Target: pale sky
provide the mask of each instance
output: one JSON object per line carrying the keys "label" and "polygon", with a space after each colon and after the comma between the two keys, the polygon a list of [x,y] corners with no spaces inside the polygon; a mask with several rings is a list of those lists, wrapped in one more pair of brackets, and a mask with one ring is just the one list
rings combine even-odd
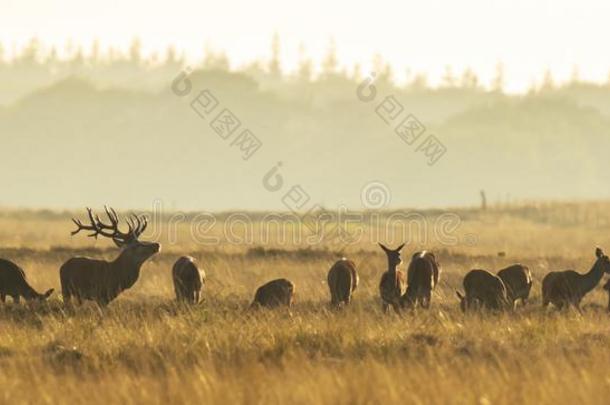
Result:
{"label": "pale sky", "polygon": [[104,47],[113,46],[126,49],[134,37],[141,39],[145,52],[165,49],[170,43],[186,52],[190,59],[199,58],[206,44],[214,49],[226,51],[235,67],[253,60],[269,57],[271,37],[275,31],[280,35],[282,60],[287,71],[297,64],[299,44],[304,43],[308,56],[319,61],[329,46],[330,38],[334,39],[341,64],[350,66],[358,61],[366,69],[374,54],[379,53],[392,64],[399,80],[403,80],[407,68],[414,72],[426,72],[434,84],[443,73],[446,65],[451,65],[456,75],[470,66],[487,85],[499,61],[505,64],[508,91],[523,91],[535,80],[539,82],[545,70],[550,69],[557,81],[570,78],[574,66],[578,66],[581,79],[605,81],[610,70],[610,2],[599,0],[560,0],[548,1],[502,0],[420,1],[403,0],[349,1],[312,0],[300,2],[281,0],[233,0],[211,1],[175,0],[168,2],[145,0],[120,1],[116,0],[0,0],[0,39],[9,54],[33,37],[39,38],[44,44],[62,47],[70,40],[87,48],[96,37]]}

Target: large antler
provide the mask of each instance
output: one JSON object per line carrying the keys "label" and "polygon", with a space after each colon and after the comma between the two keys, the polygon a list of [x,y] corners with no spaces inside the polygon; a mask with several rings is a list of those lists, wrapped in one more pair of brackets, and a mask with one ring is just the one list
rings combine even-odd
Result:
{"label": "large antler", "polygon": [[146,217],[139,217],[134,214],[126,219],[128,227],[128,232],[124,233],[119,230],[119,216],[113,208],[105,206],[105,211],[110,223],[108,224],[104,223],[97,214],[94,214],[91,208],[87,208],[90,225],[85,225],[78,219],[73,218],[72,221],[77,225],[77,229],[70,234],[75,235],[82,230],[93,232],[87,236],[97,238],[99,235],[113,239],[118,245],[122,245],[126,243],[137,239],[144,231],[148,224]]}

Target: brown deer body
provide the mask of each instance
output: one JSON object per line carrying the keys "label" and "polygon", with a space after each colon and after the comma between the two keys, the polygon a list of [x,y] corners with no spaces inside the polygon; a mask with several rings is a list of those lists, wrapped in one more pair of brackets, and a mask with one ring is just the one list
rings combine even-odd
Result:
{"label": "brown deer body", "polygon": [[292,304],[294,299],[295,285],[290,281],[286,279],[277,279],[267,283],[257,289],[254,300],[251,306],[252,308],[261,307],[273,308],[276,307],[285,306],[290,307]]}
{"label": "brown deer body", "polygon": [[172,275],[177,302],[184,302],[193,304],[197,304],[200,300],[200,296],[203,285],[204,287],[205,273],[199,269],[192,257],[184,256],[177,260],[172,269]]}
{"label": "brown deer body", "polygon": [[356,289],[359,283],[359,279],[356,268],[355,263],[344,258],[335,263],[328,272],[327,280],[331,296],[331,305],[336,306],[347,305],[350,303],[352,294]]}
{"label": "brown deer body", "polygon": [[101,306],[105,306],[113,300],[123,291],[132,287],[139,278],[140,270],[144,262],[160,251],[160,245],[156,243],[140,242],[138,238],[147,226],[146,218],[141,218],[134,215],[126,220],[130,229],[125,233],[118,230],[119,218],[115,211],[106,207],[106,211],[110,224],[103,223],[98,216],[93,214],[91,210],[87,208],[90,225],[84,225],[80,221],[73,219],[78,229],[71,233],[73,236],[82,230],[93,231],[89,236],[97,238],[98,234],[110,238],[122,250],[118,257],[112,262],[81,257],[70,258],[60,269],[60,277],[64,302],[69,305],[73,296],[79,304],[84,300],[92,300]]}
{"label": "brown deer body", "polygon": [[507,298],[514,306],[517,300],[521,300],[522,304],[526,304],[532,287],[532,277],[529,268],[520,264],[515,264],[499,271],[497,274],[502,280],[507,290]]}
{"label": "brown deer body", "polygon": [[0,259],[0,300],[3,304],[8,296],[12,297],[14,303],[20,303],[20,298],[23,297],[26,301],[37,300],[45,300],[53,293],[54,289],[49,290],[43,294],[39,293],[30,286],[26,279],[26,275],[22,268],[21,268],[14,263],[8,260]]}
{"label": "brown deer body", "polygon": [[405,294],[402,298],[402,305],[411,308],[417,306],[418,304],[424,308],[429,308],[432,291],[437,284],[440,276],[440,267],[433,253],[425,251],[414,253],[407,271],[407,289]]}
{"label": "brown deer body", "polygon": [[580,311],[580,303],[583,297],[597,286],[605,273],[610,273],[610,262],[608,258],[600,248],[596,248],[596,261],[588,273],[584,274],[580,274],[572,270],[557,272],[552,272],[546,275],[542,282],[542,295],[544,308],[550,303],[560,309],[573,306]]}
{"label": "brown deer body", "polygon": [[401,298],[405,291],[405,273],[397,268],[402,262],[400,251],[404,246],[404,244],[393,250],[380,243],[379,244],[386,254],[388,261],[388,270],[382,275],[379,286],[380,295],[382,300],[382,309],[384,313],[388,313],[390,305],[396,313],[400,313]]}
{"label": "brown deer body", "polygon": [[509,306],[506,289],[501,278],[485,270],[475,269],[467,273],[463,281],[463,285],[465,292],[465,296],[456,290],[456,293],[461,302],[461,308],[464,312],[475,307],[477,304],[487,309],[496,310],[506,309]]}

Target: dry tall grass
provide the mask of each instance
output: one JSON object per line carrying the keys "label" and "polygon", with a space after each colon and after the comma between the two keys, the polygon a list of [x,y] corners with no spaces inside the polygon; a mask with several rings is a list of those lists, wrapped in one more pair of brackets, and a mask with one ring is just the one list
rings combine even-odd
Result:
{"label": "dry tall grass", "polygon": [[[560,209],[554,206],[537,217],[506,211],[464,214],[455,245],[442,247],[432,241],[426,246],[438,252],[444,274],[429,311],[420,311],[400,317],[382,315],[376,286],[386,264],[383,252],[367,240],[335,252],[333,245],[301,250],[272,243],[272,252],[247,246],[201,246],[184,239],[166,245],[162,253],[144,266],[139,282],[102,312],[91,304],[66,314],[57,295],[46,306],[0,305],[0,403],[78,403],[391,403],[607,403],[610,393],[610,316],[606,311],[607,298],[599,287],[584,299],[584,314],[543,311],[540,306],[540,280],[548,271],[572,268],[586,272],[594,261],[594,246],[600,245],[610,251],[610,236],[607,223],[569,223],[540,219]],[[63,215],[48,218],[35,213],[7,212],[0,216],[0,256],[14,260],[25,268],[30,281],[36,289],[59,288],[58,269],[63,260],[77,253],[112,258],[116,252],[103,242],[93,248],[93,240],[68,238],[70,226]],[[496,270],[512,262],[522,262],[532,269],[535,281],[530,305],[511,314],[461,314],[454,293],[467,269],[478,267]],[[174,305],[170,266],[179,254],[193,254],[208,274],[204,303],[191,309]],[[362,280],[351,306],[341,311],[331,311],[325,273],[341,253],[357,263]],[[286,310],[247,312],[247,307],[258,285],[275,277],[286,277],[295,282],[297,302],[290,315]],[[405,257],[423,244],[416,241],[405,248]],[[461,242],[469,234],[477,235],[476,245]],[[579,206],[579,210],[598,210],[594,204]]]}

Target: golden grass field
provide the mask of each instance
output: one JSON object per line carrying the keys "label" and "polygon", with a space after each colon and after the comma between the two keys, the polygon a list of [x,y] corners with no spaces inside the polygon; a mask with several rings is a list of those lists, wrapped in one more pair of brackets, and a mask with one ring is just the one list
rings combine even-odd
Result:
{"label": "golden grass field", "polygon": [[[57,289],[47,305],[0,305],[0,403],[248,403],[297,403],[360,404],[393,403],[436,404],[580,403],[605,404],[610,400],[610,315],[606,310],[608,299],[600,286],[583,300],[584,313],[543,311],[540,305],[540,281],[547,272],[572,268],[584,273],[593,265],[595,245],[610,250],[610,203],[559,203],[497,208],[480,213],[475,210],[455,210],[463,220],[455,232],[457,242],[447,245],[411,237],[402,255],[406,262],[414,250],[424,247],[436,251],[443,270],[441,282],[433,297],[431,310],[398,315],[382,315],[377,285],[386,266],[385,256],[370,237],[344,248],[331,243],[314,246],[281,246],[272,238],[263,245],[256,239],[249,245],[221,244],[207,247],[191,240],[183,223],[170,242],[167,230],[161,232],[162,252],[144,265],[139,282],[102,311],[90,303],[72,313],[64,313],[60,295],[58,268],[69,257],[82,254],[111,259],[118,253],[109,243],[78,236],[70,238],[70,216],[83,213],[54,213],[4,209],[0,214],[0,257],[15,261],[25,269],[31,284],[38,290]],[[531,268],[535,280],[529,305],[512,313],[461,313],[454,292],[469,268],[496,269],[519,261]],[[173,262],[181,254],[193,255],[208,275],[203,304],[190,308],[175,306],[170,272]],[[351,306],[341,311],[330,310],[326,274],[333,262],[344,255],[355,261],[362,279]],[[296,305],[290,310],[247,312],[256,287],[275,277],[287,277],[296,284]]]}

